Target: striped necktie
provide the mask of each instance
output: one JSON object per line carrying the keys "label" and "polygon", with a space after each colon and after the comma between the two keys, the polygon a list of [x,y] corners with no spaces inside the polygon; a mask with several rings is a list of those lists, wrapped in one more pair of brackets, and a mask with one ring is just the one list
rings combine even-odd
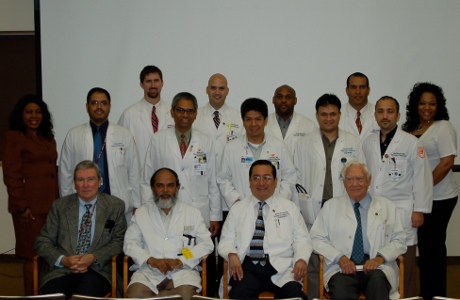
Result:
{"label": "striped necktie", "polygon": [[153,106],[151,116],[151,120],[154,133],[156,133],[158,130],[158,118],[156,114],[156,108],[157,107]]}
{"label": "striped necktie", "polygon": [[355,121],[356,125],[358,129],[359,134],[361,134],[362,128],[362,124],[360,118],[361,114],[360,111],[357,111],[357,117]]}
{"label": "striped necktie", "polygon": [[258,215],[256,221],[255,231],[252,239],[250,244],[249,255],[252,261],[259,261],[262,266],[264,266],[266,262],[264,253],[263,244],[265,233],[264,221],[263,216],[263,208],[266,203],[262,200],[259,204]]}
{"label": "striped necktie", "polygon": [[214,118],[213,118],[215,126],[216,126],[216,129],[218,129],[220,124],[221,120],[220,121],[219,111],[216,110],[214,113]]}

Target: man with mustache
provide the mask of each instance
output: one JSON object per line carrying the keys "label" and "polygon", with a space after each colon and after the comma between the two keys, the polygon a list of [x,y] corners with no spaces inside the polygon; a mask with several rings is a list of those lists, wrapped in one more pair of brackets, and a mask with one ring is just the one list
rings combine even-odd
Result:
{"label": "man with mustache", "polygon": [[154,133],[164,128],[168,128],[173,126],[173,121],[169,112],[170,104],[161,98],[161,92],[164,84],[162,71],[158,67],[151,65],[144,67],[140,74],[140,86],[144,92],[144,97],[139,101],[125,109],[118,122],[119,125],[129,129],[135,138],[140,160],[143,164],[150,140]]}
{"label": "man with mustache", "polygon": [[108,121],[111,105],[111,98],[107,90],[96,86],[88,92],[86,107],[89,116],[90,122],[78,126],[69,130],[62,147],[59,166],[59,184],[61,197],[74,193],[73,176],[73,171],[78,162],[85,160],[91,160],[98,165],[102,173],[102,183],[99,192],[115,196],[125,201],[125,216],[128,223],[134,209],[140,206],[139,180],[140,176],[140,163],[134,137],[128,129],[112,123]]}
{"label": "man with mustache", "polygon": [[202,257],[212,252],[213,246],[210,235],[199,210],[182,202],[177,200],[180,186],[178,175],[173,170],[166,168],[159,168],[151,178],[150,183],[153,194],[154,202],[149,202],[137,210],[125,235],[124,252],[133,258],[137,270],[132,277],[127,292],[129,298],[150,298],[156,296],[160,297],[177,294],[181,295],[183,299],[189,299],[201,289],[201,279],[197,267]]}
{"label": "man with mustache", "polygon": [[417,228],[423,225],[424,219],[423,213],[431,213],[432,204],[433,180],[430,165],[425,151],[420,141],[415,137],[398,128],[397,123],[400,117],[398,100],[389,96],[383,96],[377,102],[375,108],[375,118],[381,130],[369,136],[363,141],[363,149],[368,166],[373,176],[373,180],[370,185],[371,193],[378,196],[383,196],[393,201],[401,213],[406,234],[407,251],[404,255],[405,267],[404,273],[405,297],[411,297],[416,296],[415,278],[417,233]]}
{"label": "man with mustache", "polygon": [[373,116],[374,111],[373,107],[373,103],[368,102],[368,97],[370,93],[369,79],[366,75],[360,72],[356,72],[347,77],[346,93],[349,100],[343,109],[339,127],[344,130],[352,133],[357,136],[362,140],[371,134],[379,131],[379,128]]}

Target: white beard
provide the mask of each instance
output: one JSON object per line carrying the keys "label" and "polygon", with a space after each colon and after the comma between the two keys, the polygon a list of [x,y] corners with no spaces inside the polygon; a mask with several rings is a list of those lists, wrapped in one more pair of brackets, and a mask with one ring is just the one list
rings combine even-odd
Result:
{"label": "white beard", "polygon": [[171,195],[173,194],[168,194],[170,197],[167,199],[160,198],[159,196],[154,195],[154,199],[155,203],[159,208],[164,209],[169,209],[173,207],[177,201],[177,194]]}

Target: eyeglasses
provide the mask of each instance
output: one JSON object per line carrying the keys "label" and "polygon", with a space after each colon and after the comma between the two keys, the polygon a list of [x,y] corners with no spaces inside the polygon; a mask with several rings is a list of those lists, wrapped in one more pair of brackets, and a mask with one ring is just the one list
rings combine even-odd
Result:
{"label": "eyeglasses", "polygon": [[99,101],[97,100],[92,100],[88,103],[90,103],[90,105],[95,106],[99,106],[99,105],[103,107],[109,105],[109,102],[106,100]]}
{"label": "eyeglasses", "polygon": [[256,182],[260,182],[261,180],[265,182],[271,182],[273,180],[273,176],[269,175],[262,175],[264,176],[257,175],[253,175],[251,178],[252,181]]}
{"label": "eyeglasses", "polygon": [[175,111],[180,115],[184,115],[186,112],[188,115],[192,115],[196,113],[196,109],[188,109],[178,108],[174,108]]}

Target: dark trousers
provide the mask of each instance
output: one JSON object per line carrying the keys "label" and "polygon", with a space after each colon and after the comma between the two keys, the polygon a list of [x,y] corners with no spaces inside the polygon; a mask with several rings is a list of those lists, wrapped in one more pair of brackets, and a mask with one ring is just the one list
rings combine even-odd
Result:
{"label": "dark trousers", "polygon": [[418,244],[419,254],[418,263],[420,271],[420,285],[421,289],[420,294],[424,299],[431,299],[435,296],[446,296],[447,257],[447,249],[445,244],[447,227],[451,216],[459,197],[455,197],[450,199],[434,201],[431,214],[424,214],[424,224],[418,230]]}
{"label": "dark trousers", "polygon": [[301,284],[292,280],[281,287],[276,286],[271,280],[271,276],[275,275],[277,272],[270,263],[268,259],[264,267],[260,263],[254,264],[250,258],[246,257],[242,264],[243,272],[243,279],[240,281],[231,279],[230,284],[232,287],[229,294],[231,299],[258,299],[258,294],[263,291],[269,291],[275,293],[275,299],[296,298],[301,298],[307,300],[307,296],[303,294]]}
{"label": "dark trousers", "polygon": [[111,284],[106,278],[92,269],[87,269],[89,270],[85,273],[74,274],[74,273],[53,279],[49,281],[39,289],[39,294],[65,293],[66,299],[70,299],[73,294],[76,294],[90,296],[102,297],[111,292]]}
{"label": "dark trousers", "polygon": [[350,300],[355,300],[359,298],[359,294],[362,290],[365,294],[366,299],[379,300],[388,300],[391,286],[382,270],[376,269],[366,274],[363,272],[358,272],[354,275],[347,275],[340,273],[338,273],[332,276],[328,283],[329,292],[331,299]]}

